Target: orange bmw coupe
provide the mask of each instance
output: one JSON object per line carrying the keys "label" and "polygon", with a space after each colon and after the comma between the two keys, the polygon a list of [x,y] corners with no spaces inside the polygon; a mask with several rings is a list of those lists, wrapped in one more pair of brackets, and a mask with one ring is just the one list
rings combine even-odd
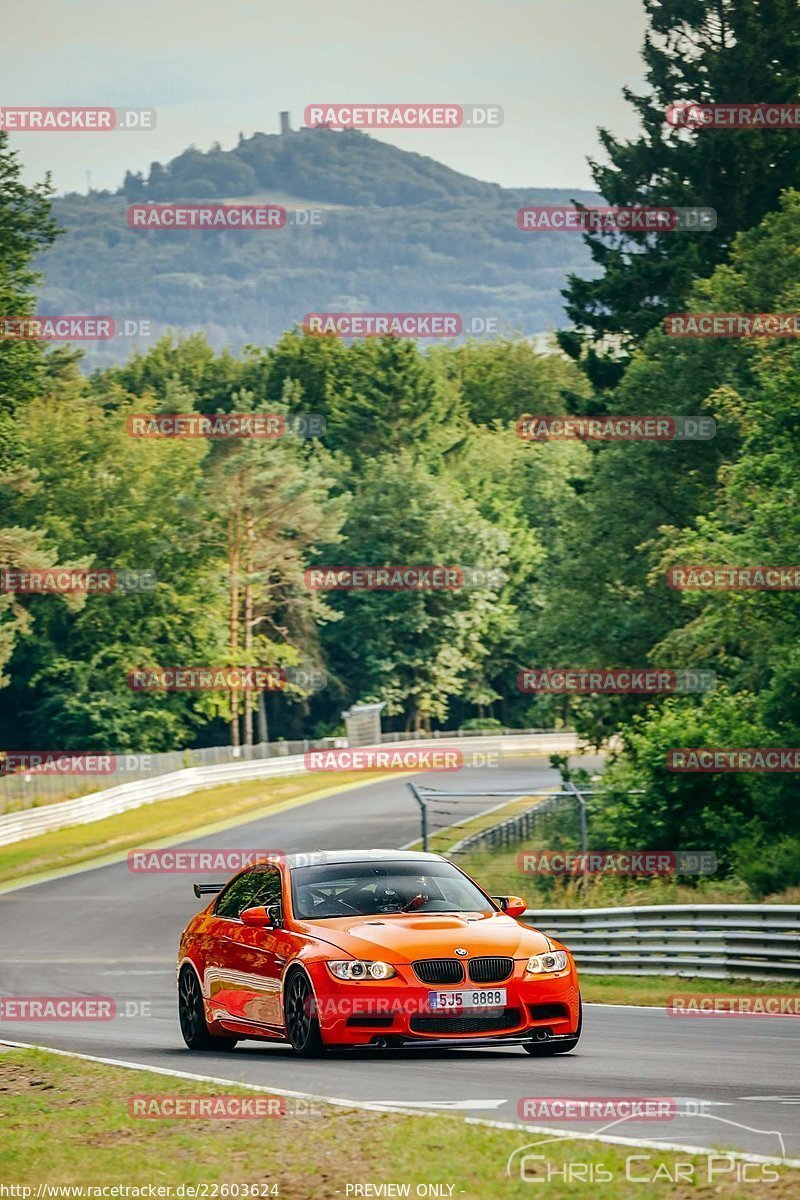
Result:
{"label": "orange bmw coupe", "polygon": [[187,1046],[193,1050],[231,1050],[243,1038],[289,1043],[299,1055],[314,1056],[336,1047],[441,1046],[519,1044],[532,1056],[569,1053],[578,1043],[582,1025],[581,1000],[574,961],[565,946],[519,920],[526,906],[519,897],[491,897],[453,863],[435,854],[384,850],[282,855],[276,863],[248,867],[226,884],[195,884],[195,894],[215,893],[213,901],[190,921],[181,938],[177,971],[180,1027]]}

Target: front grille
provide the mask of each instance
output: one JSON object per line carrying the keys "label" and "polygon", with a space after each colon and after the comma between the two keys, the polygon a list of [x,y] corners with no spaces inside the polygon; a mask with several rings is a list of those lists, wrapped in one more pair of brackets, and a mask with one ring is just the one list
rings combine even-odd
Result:
{"label": "front grille", "polygon": [[460,961],[449,959],[429,959],[417,961],[412,964],[414,972],[421,981],[427,984],[448,984],[461,982],[464,978],[463,967]]}
{"label": "front grille", "polygon": [[469,978],[475,983],[494,983],[503,981],[509,978],[513,971],[514,959],[506,957],[479,957],[469,961],[468,967]]}
{"label": "front grille", "polygon": [[517,1009],[507,1009],[500,1014],[466,1017],[412,1017],[409,1026],[412,1032],[445,1035],[495,1032],[515,1028],[519,1023],[520,1017]]}
{"label": "front grille", "polygon": [[569,1009],[564,1005],[560,1003],[551,1003],[528,1006],[532,1020],[554,1020],[565,1019],[570,1016]]}

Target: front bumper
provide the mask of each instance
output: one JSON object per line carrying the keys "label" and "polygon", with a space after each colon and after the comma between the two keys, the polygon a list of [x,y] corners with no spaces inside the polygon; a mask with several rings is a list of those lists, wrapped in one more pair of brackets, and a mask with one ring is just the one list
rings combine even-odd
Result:
{"label": "front bumper", "polygon": [[561,1041],[575,1036],[579,1021],[579,995],[577,979],[572,966],[558,975],[543,977],[524,976],[524,962],[517,962],[512,977],[493,986],[506,988],[507,998],[504,1008],[438,1012],[429,1008],[428,997],[431,991],[463,990],[464,985],[430,986],[421,985],[409,970],[398,968],[402,975],[390,980],[347,983],[334,980],[323,963],[316,963],[309,972],[314,990],[316,1013],[324,1043],[330,1046],[413,1045],[478,1045],[491,1043],[517,1043],[534,1040],[537,1034]]}

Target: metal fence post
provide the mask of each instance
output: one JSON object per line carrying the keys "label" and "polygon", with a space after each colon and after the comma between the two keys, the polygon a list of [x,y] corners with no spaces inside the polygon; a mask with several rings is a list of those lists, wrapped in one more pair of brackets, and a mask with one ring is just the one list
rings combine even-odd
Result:
{"label": "metal fence post", "polygon": [[420,794],[416,786],[412,783],[408,781],[407,785],[417,802],[420,808],[421,820],[421,832],[422,848],[426,853],[428,849],[428,833],[427,806]]}
{"label": "metal fence post", "polygon": [[585,798],[573,782],[567,780],[564,785],[574,794],[579,806],[581,856],[581,873],[579,883],[581,890],[585,889],[587,878],[586,873],[588,845],[586,802]]}

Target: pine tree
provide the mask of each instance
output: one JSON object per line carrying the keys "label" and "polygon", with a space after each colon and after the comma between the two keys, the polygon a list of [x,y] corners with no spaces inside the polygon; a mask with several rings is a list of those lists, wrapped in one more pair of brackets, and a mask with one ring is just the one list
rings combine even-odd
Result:
{"label": "pine tree", "polygon": [[643,51],[649,92],[639,96],[626,87],[624,94],[640,115],[642,131],[634,141],[619,141],[608,130],[600,129],[600,140],[610,162],[606,165],[591,160],[593,179],[609,205],[711,206],[719,220],[715,232],[663,232],[646,237],[588,234],[585,239],[601,272],[594,280],[571,276],[565,293],[567,313],[575,327],[558,337],[563,350],[581,361],[597,389],[612,387],[623,372],[628,354],[668,312],[680,310],[695,277],[708,277],[725,258],[737,232],[755,226],[766,213],[776,208],[781,190],[800,184],[800,129],[680,129],[665,123],[668,106],[682,102],[796,102],[800,90],[800,5],[797,0],[644,0],[650,24]]}

